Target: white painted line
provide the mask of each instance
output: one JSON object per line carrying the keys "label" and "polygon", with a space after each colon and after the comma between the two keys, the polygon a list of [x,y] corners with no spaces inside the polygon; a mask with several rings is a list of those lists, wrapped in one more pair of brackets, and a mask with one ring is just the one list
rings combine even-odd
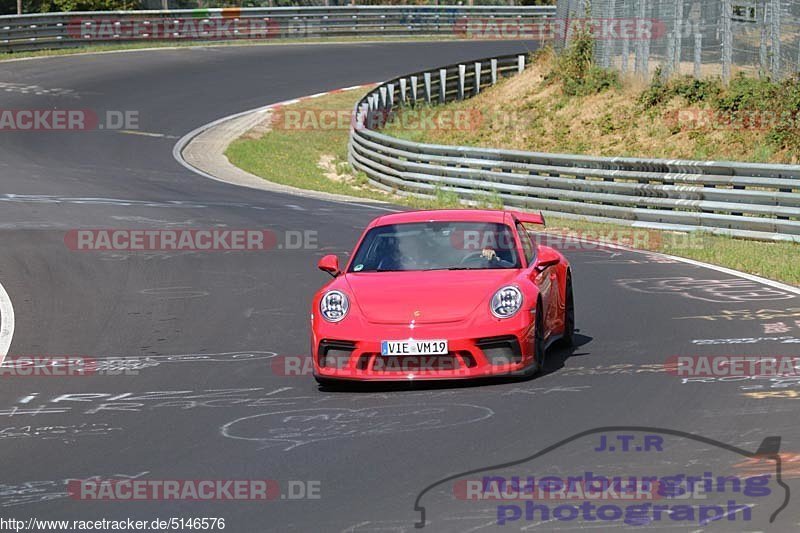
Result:
{"label": "white painted line", "polygon": [[9,295],[0,283],[0,363],[1,365],[9,351],[15,327],[15,321],[13,307]]}
{"label": "white painted line", "polygon": [[177,139],[179,138],[176,136],[160,133],[147,132],[138,130],[117,130],[118,133],[125,134],[142,136],[158,138]]}

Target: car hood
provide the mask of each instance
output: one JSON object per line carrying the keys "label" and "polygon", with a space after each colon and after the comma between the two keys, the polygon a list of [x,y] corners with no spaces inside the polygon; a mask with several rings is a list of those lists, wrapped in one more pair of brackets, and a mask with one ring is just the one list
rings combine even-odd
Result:
{"label": "car hood", "polygon": [[355,302],[365,319],[373,323],[394,324],[406,324],[414,319],[418,324],[462,321],[479,306],[488,306],[490,298],[497,289],[515,279],[520,271],[515,269],[495,269],[493,270],[366,273],[348,273],[345,280]]}

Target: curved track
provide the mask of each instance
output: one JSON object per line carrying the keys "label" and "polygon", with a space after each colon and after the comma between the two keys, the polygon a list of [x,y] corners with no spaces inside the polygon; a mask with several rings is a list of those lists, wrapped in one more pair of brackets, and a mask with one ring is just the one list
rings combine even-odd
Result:
{"label": "curved track", "polygon": [[[16,85],[0,94],[1,108],[138,110],[141,130],[156,137],[113,132],[0,134],[0,280],[15,304],[16,330],[9,354],[74,354],[97,358],[129,357],[141,364],[136,375],[53,378],[4,377],[0,382],[0,516],[22,518],[113,518],[226,517],[229,531],[413,530],[415,497],[423,488],[448,475],[527,456],[544,446],[597,426],[657,426],[696,433],[751,450],[767,435],[782,435],[784,453],[800,454],[800,432],[796,424],[800,393],[798,380],[687,383],[653,368],[675,355],[800,355],[800,296],[756,283],[737,285],[735,276],[653,255],[619,250],[568,250],[574,271],[580,346],[572,353],[556,348],[550,354],[545,375],[529,381],[467,387],[341,392],[320,391],[309,376],[282,376],[266,357],[307,353],[307,301],[326,276],[314,269],[318,255],[348,252],[362,227],[379,212],[372,208],[242,189],[198,177],[172,159],[174,139],[216,118],[269,103],[341,87],[381,80],[402,72],[525,49],[524,43],[427,43],[203,48],[54,58],[0,64],[0,81]],[[125,254],[72,252],[64,245],[64,233],[72,228],[212,227],[319,231],[320,250],[255,253],[203,253]],[[84,502],[67,498],[64,479],[136,475],[154,479],[237,479],[316,480],[322,484],[321,500],[258,502]],[[490,516],[429,516],[434,530],[494,529]],[[774,525],[777,531],[796,530],[799,514],[791,504]],[[744,339],[732,344],[708,344],[697,339]]]}

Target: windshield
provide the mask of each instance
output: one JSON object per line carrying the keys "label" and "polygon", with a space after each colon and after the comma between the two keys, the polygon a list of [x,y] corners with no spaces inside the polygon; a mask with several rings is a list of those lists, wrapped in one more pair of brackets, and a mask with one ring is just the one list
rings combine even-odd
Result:
{"label": "windshield", "polygon": [[505,224],[473,222],[427,222],[380,226],[370,230],[359,247],[351,264],[349,272],[454,270],[507,269],[520,268],[520,262],[511,228]]}

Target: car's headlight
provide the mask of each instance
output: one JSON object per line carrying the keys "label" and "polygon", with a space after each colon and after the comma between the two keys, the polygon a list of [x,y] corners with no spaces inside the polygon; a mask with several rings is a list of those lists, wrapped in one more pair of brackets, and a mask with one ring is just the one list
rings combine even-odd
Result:
{"label": "car's headlight", "polygon": [[494,295],[491,301],[490,308],[493,315],[498,318],[509,318],[518,312],[522,305],[523,301],[523,297],[521,292],[516,286],[505,286],[498,290]]}
{"label": "car's headlight", "polygon": [[339,322],[347,315],[349,308],[349,301],[347,296],[343,293],[337,290],[333,290],[325,293],[320,302],[320,313],[325,320],[331,322]]}

